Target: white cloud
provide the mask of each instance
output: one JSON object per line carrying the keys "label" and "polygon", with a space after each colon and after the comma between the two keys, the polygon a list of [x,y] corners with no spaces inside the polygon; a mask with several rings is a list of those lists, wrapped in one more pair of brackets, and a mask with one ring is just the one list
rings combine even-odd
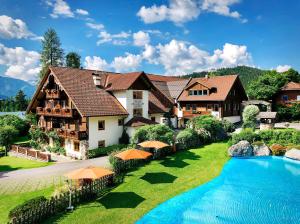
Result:
{"label": "white cloud", "polygon": [[138,32],[133,34],[134,45],[139,46],[146,46],[144,45],[149,44],[150,40],[150,37],[148,33],[147,32],[139,31]]}
{"label": "white cloud", "polygon": [[0,38],[9,39],[14,39],[12,38],[20,39],[24,38],[27,39],[29,38],[33,40],[39,40],[42,38],[38,36],[29,31],[25,22],[19,19],[14,19],[10,17],[5,15],[1,15],[0,18]]}
{"label": "white cloud", "polygon": [[104,29],[104,25],[99,23],[98,24],[96,23],[86,23],[87,26],[92,29],[99,31]]}
{"label": "white cloud", "polygon": [[70,6],[63,0],[57,0],[53,3],[49,1],[46,2],[47,5],[53,7],[53,10],[51,14],[49,15],[53,18],[58,18],[59,16],[66,17],[74,17],[74,13],[71,10]]}
{"label": "white cloud", "polygon": [[7,67],[6,72],[5,70],[5,75],[15,78],[20,79],[27,81],[35,81],[40,70],[40,55],[38,52],[34,51],[28,51],[21,47],[11,48],[9,48],[0,43],[0,65],[3,65]]}
{"label": "white cloud", "polygon": [[161,64],[164,68],[167,74],[174,75],[181,75],[197,71],[209,70],[214,68],[227,67],[232,67],[238,65],[247,65],[251,63],[251,56],[248,52],[246,46],[235,45],[227,43],[223,46],[223,49],[219,49],[215,50],[213,54],[203,50],[195,46],[182,41],[173,40],[168,43],[164,45],[160,44],[155,47],[149,45],[145,46],[145,49],[142,54],[144,59],[148,61],[151,64]]}
{"label": "white cloud", "polygon": [[111,62],[111,67],[114,68],[116,72],[122,72],[133,71],[137,69],[140,65],[142,61],[142,57],[140,55],[136,55],[128,53],[126,53],[126,56],[122,57],[115,57],[112,63]]}
{"label": "white cloud", "polygon": [[280,73],[285,72],[292,68],[290,65],[278,65],[276,69],[276,71]]}
{"label": "white cloud", "polygon": [[128,41],[126,41],[130,36],[131,35],[130,32],[125,32],[123,31],[117,34],[111,34],[104,30],[105,31],[101,31],[98,36],[99,38],[99,39],[96,44],[99,46],[99,45],[110,42],[114,44],[115,45],[124,45],[128,43]]}
{"label": "white cloud", "polygon": [[144,6],[141,7],[137,14],[145,23],[154,23],[164,21],[166,20],[171,21],[178,25],[180,25],[184,23],[195,19],[203,12],[212,12],[217,14],[234,18],[238,19],[242,22],[247,22],[247,20],[242,18],[239,12],[230,10],[230,6],[236,3],[240,3],[240,0],[169,0],[169,5],[162,5],[160,6],[154,5],[148,8]]}
{"label": "white cloud", "polygon": [[100,57],[96,56],[90,57],[92,56],[87,56],[86,58],[85,56],[85,60],[84,64],[87,69],[98,70],[104,70],[108,69],[109,65],[108,64],[105,60]]}
{"label": "white cloud", "polygon": [[83,16],[89,15],[89,12],[85,10],[81,9],[76,9],[76,11],[75,12],[80,15],[85,15]]}

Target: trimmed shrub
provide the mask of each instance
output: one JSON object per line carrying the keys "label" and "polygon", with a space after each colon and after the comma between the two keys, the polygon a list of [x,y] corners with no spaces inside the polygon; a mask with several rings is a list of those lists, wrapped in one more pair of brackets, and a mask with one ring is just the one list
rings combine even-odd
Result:
{"label": "trimmed shrub", "polygon": [[187,149],[196,147],[200,145],[200,140],[198,136],[197,132],[191,129],[185,129],[181,131],[180,131],[177,136],[176,138],[176,142],[178,145],[179,149]]}
{"label": "trimmed shrub", "polygon": [[127,147],[127,145],[123,144],[114,144],[116,145],[106,146],[108,147],[97,148],[89,150],[88,151],[88,158],[95,158],[97,157],[109,155],[111,153],[117,151],[119,151]]}
{"label": "trimmed shrub", "polygon": [[250,128],[255,129],[256,127],[257,119],[256,117],[259,113],[259,108],[257,106],[253,105],[249,105],[244,108],[242,116],[243,118],[243,128]]}
{"label": "trimmed shrub", "polygon": [[292,144],[296,145],[300,144],[300,131],[293,129],[278,130],[270,129],[272,130],[268,130],[260,131],[259,134],[260,136],[262,141],[263,141],[267,144],[271,145],[277,143],[275,144],[287,145]]}
{"label": "trimmed shrub", "polygon": [[171,145],[173,142],[174,131],[167,126],[162,124],[158,124],[156,125],[146,125],[142,127],[141,127],[137,130],[135,132],[131,140],[132,143],[136,144],[144,141],[151,140],[155,140],[159,141],[164,142]]}
{"label": "trimmed shrub", "polygon": [[228,121],[224,119],[221,121],[222,125],[222,126],[225,131],[225,132],[230,133],[234,132],[235,130],[235,125],[229,121]]}
{"label": "trimmed shrub", "polygon": [[227,135],[222,125],[221,121],[217,120],[215,117],[208,115],[205,115],[201,116],[195,117],[188,121],[187,126],[189,128],[194,129],[198,134],[198,132],[200,129],[204,129],[208,131],[209,132],[211,136],[211,140],[214,141],[223,140],[227,138]]}
{"label": "trimmed shrub", "polygon": [[272,151],[272,155],[279,156],[283,156],[287,150],[287,148],[279,144],[273,144],[272,146],[271,144],[270,150]]}
{"label": "trimmed shrub", "polygon": [[125,129],[124,129],[120,138],[119,139],[119,144],[125,144],[126,145],[130,143],[130,138]]}
{"label": "trimmed shrub", "polygon": [[256,141],[260,140],[260,139],[259,135],[254,132],[251,128],[245,128],[247,129],[243,129],[240,133],[233,134],[232,137],[232,144],[235,144],[239,142],[240,141],[245,140],[251,143],[255,142]]}
{"label": "trimmed shrub", "polygon": [[212,137],[210,132],[203,128],[201,128],[196,131],[198,135],[200,143],[204,143],[202,144],[208,143],[212,141]]}
{"label": "trimmed shrub", "polygon": [[33,198],[31,199],[26,201],[20,205],[17,206],[11,210],[10,209],[9,216],[10,220],[11,218],[19,216],[23,213],[30,210],[32,210],[36,207],[41,205],[40,204],[43,202],[45,202],[48,200],[43,196],[39,196],[35,198]]}

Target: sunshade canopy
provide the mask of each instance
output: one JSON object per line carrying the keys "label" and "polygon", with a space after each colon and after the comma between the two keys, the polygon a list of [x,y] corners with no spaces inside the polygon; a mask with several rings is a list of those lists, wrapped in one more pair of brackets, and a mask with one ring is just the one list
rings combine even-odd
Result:
{"label": "sunshade canopy", "polygon": [[164,148],[169,146],[169,145],[163,142],[157,141],[146,141],[144,142],[138,144],[138,145],[144,148],[152,148],[159,149]]}
{"label": "sunshade canopy", "polygon": [[152,155],[151,153],[141,150],[135,149],[134,149],[130,149],[126,150],[115,155],[115,157],[117,157],[123,160],[141,159],[146,159]]}
{"label": "sunshade canopy", "polygon": [[111,170],[99,167],[85,167],[87,168],[83,168],[75,170],[64,175],[70,179],[98,179],[102,177],[107,176],[114,174]]}

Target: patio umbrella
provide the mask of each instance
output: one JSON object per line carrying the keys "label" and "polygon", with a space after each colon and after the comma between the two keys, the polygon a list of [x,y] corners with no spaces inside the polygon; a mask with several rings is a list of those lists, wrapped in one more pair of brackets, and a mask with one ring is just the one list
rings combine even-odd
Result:
{"label": "patio umbrella", "polygon": [[90,167],[83,168],[75,170],[64,175],[70,179],[94,179],[98,179],[102,177],[107,176],[114,174],[112,171],[104,168],[98,167],[94,167],[90,166]]}
{"label": "patio umbrella", "polygon": [[129,149],[127,150],[126,150],[115,155],[115,157],[117,157],[123,160],[142,159],[146,159],[153,154],[150,153],[142,150],[133,149]]}
{"label": "patio umbrella", "polygon": [[138,144],[138,145],[144,148],[152,148],[159,149],[164,148],[169,146],[169,145],[163,142],[159,141],[146,141],[144,142]]}

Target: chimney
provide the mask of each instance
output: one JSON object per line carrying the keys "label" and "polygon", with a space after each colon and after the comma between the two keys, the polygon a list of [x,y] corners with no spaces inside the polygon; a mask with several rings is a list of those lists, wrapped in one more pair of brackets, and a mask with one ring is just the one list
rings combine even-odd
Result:
{"label": "chimney", "polygon": [[92,73],[94,83],[96,87],[100,87],[101,85],[101,78],[99,74],[97,73]]}

